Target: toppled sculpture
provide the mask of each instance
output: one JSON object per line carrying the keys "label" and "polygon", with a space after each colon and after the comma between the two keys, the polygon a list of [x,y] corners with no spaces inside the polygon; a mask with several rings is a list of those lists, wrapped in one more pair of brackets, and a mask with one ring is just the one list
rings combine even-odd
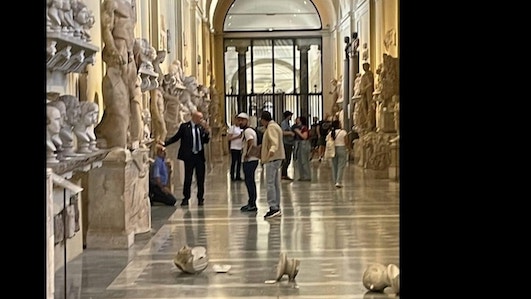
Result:
{"label": "toppled sculpture", "polygon": [[280,253],[279,261],[277,267],[277,272],[276,281],[280,281],[281,278],[286,274],[288,275],[289,279],[290,282],[294,280],[299,271],[300,261],[297,259],[288,259],[286,254],[284,253]]}
{"label": "toppled sculpture", "polygon": [[208,264],[208,258],[205,247],[199,246],[191,248],[185,245],[180,249],[176,255],[173,260],[174,263],[181,271],[192,274],[196,274],[201,272],[207,268]]}
{"label": "toppled sculpture", "polygon": [[399,268],[393,264],[389,264],[386,268],[383,264],[375,263],[368,266],[365,271],[362,278],[363,284],[369,291],[378,292],[383,292],[385,288],[390,287],[395,294],[399,294],[400,287],[399,286]]}

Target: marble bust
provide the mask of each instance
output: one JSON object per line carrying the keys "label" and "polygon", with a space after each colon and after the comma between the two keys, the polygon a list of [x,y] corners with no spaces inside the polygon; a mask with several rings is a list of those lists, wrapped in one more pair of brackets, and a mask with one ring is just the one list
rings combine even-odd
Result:
{"label": "marble bust", "polygon": [[78,147],[77,152],[80,153],[89,153],[94,152],[99,150],[96,146],[96,138],[94,132],[94,125],[97,124],[99,109],[97,103],[84,101],[80,103],[80,112],[81,114],[79,119],[76,123],[74,127],[74,132],[77,138],[77,143]]}
{"label": "marble bust", "polygon": [[58,138],[61,128],[61,114],[60,110],[52,105],[48,104],[46,108],[47,115],[46,132],[46,137],[47,159],[47,163],[56,163],[60,161],[56,158],[57,154],[55,153],[57,149],[57,142],[61,140]]}
{"label": "marble bust", "polygon": [[64,119],[63,118],[64,123],[61,129],[60,136],[62,143],[62,147],[63,149],[62,154],[66,156],[75,156],[77,155],[74,148],[75,139],[75,135],[73,131],[74,126],[77,122],[79,117],[80,107],[79,100],[76,96],[70,95],[62,95],[57,99],[64,103],[66,111]]}

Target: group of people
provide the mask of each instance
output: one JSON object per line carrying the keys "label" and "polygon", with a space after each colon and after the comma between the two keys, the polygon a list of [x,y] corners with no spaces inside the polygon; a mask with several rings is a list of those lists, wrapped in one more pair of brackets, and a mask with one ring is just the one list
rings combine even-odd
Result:
{"label": "group of people", "polygon": [[264,216],[264,220],[281,215],[280,204],[280,177],[279,170],[282,166],[286,158],[282,130],[279,124],[272,119],[271,113],[267,111],[263,111],[260,117],[260,125],[265,128],[262,138],[261,148],[259,156],[252,155],[252,148],[258,146],[258,132],[253,128],[249,126],[249,114],[242,112],[237,115],[228,133],[231,153],[231,162],[230,173],[232,181],[241,180],[240,171],[243,168],[244,180],[248,193],[248,203],[239,209],[243,212],[255,212],[258,210],[256,205],[257,195],[257,191],[255,179],[255,172],[260,161],[266,171],[267,199],[269,210]]}
{"label": "group of people", "polygon": [[[242,180],[240,173],[242,169],[249,199],[246,204],[239,209],[243,212],[257,212],[257,189],[255,179],[255,172],[260,162],[264,168],[267,191],[266,197],[269,208],[263,219],[268,219],[282,215],[280,207],[281,189],[281,179],[293,180],[287,176],[287,170],[293,154],[300,176],[299,181],[311,181],[310,158],[312,150],[311,136],[307,118],[303,116],[297,117],[294,125],[289,124],[293,113],[285,110],[283,121],[279,124],[273,120],[270,112],[264,110],[260,116],[260,125],[265,128],[261,141],[261,149],[258,156],[251,155],[252,149],[258,146],[258,135],[256,129],[249,126],[249,115],[243,112],[238,114],[234,120],[234,126],[229,129],[229,141],[231,145],[231,164],[230,173],[232,181]],[[202,112],[193,112],[191,120],[180,125],[178,132],[161,144],[157,145],[157,155],[150,177],[150,196],[152,201],[158,201],[170,205],[174,205],[178,202],[168,187],[168,172],[165,160],[165,146],[181,140],[181,144],[177,158],[184,162],[185,174],[181,206],[188,206],[190,200],[192,176],[195,170],[197,185],[198,206],[204,206],[205,157],[204,152],[204,145],[210,141],[210,128],[204,120]],[[330,130],[323,139],[330,138],[334,139],[336,148],[335,155],[331,160],[332,170],[332,179],[336,187],[342,187],[343,170],[346,164],[348,152],[348,139],[347,132],[342,129],[338,120],[333,120],[330,125]]]}

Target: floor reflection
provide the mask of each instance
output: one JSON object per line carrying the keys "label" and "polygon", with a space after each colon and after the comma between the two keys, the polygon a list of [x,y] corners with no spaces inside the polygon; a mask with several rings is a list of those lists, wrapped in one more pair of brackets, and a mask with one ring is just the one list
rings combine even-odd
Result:
{"label": "floor reflection", "polygon": [[[85,249],[82,255],[68,262],[65,294],[63,269],[56,271],[55,298],[75,299],[118,298],[136,299],[161,298],[311,298],[319,299],[340,298],[380,299],[385,298],[396,298],[395,294],[368,292],[360,280],[365,269],[371,263],[394,264],[400,267],[399,252],[399,184],[390,180],[369,178],[359,167],[347,165],[344,178],[344,188],[336,189],[330,179],[330,167],[325,163],[312,161],[312,182],[282,182],[281,217],[264,220],[263,216],[268,209],[263,172],[260,165],[257,169],[258,213],[241,213],[239,208],[247,202],[247,191],[243,183],[227,181],[228,164],[221,164],[215,167],[225,167],[222,176],[217,168],[208,175],[205,193],[205,206],[199,207],[195,204],[185,207],[151,206],[153,229],[150,236],[135,237],[135,243],[130,249],[111,250]],[[197,274],[182,273],[173,263],[174,256],[183,245],[206,247],[210,265],[202,272]],[[279,282],[265,283],[276,278],[279,256],[283,251],[288,257],[300,260],[300,269],[294,281],[289,282],[286,274]],[[211,267],[215,264],[232,266],[227,273],[218,273]],[[294,175],[291,167],[287,173]]]}

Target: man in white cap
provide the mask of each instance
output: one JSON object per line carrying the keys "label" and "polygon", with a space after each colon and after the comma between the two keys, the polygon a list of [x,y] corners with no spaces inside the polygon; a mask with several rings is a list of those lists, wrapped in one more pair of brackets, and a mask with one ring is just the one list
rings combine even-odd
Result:
{"label": "man in white cap", "polygon": [[249,114],[242,112],[237,115],[237,120],[241,129],[243,130],[242,143],[242,164],[244,175],[244,179],[248,194],[249,197],[247,205],[240,207],[241,212],[256,212],[257,210],[256,204],[257,196],[257,192],[255,180],[255,172],[259,162],[259,158],[255,156],[250,155],[252,147],[257,147],[257,134],[255,130],[249,127]]}

